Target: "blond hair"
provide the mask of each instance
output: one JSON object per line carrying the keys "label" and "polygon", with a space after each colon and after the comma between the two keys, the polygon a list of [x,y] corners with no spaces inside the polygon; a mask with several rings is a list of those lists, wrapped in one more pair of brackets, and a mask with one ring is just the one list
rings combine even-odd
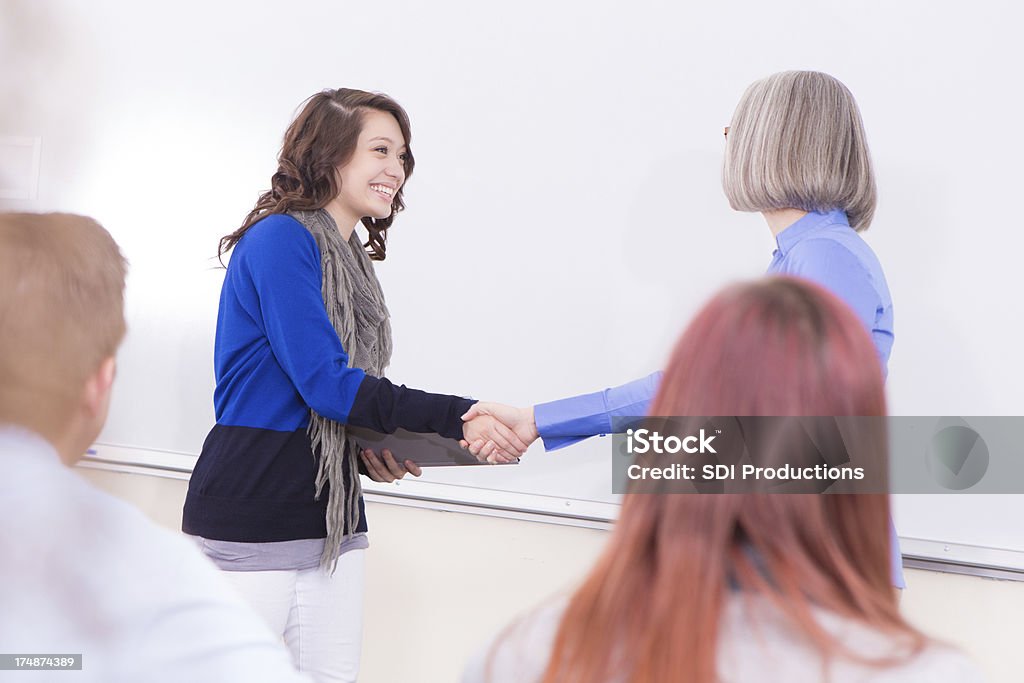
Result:
{"label": "blond hair", "polygon": [[876,206],[876,187],[862,119],[852,94],[840,81],[824,73],[809,71],[788,71],[775,74],[752,84],[743,95],[730,122],[723,172],[723,188],[732,208],[741,211],[760,211],[789,208],[811,211],[842,209],[847,213],[851,227],[859,231],[869,227]]}
{"label": "blond hair", "polygon": [[83,389],[86,379],[114,354],[125,333],[124,304],[126,261],[109,233],[91,218],[68,214],[30,214],[0,213],[0,421],[35,426],[45,414],[47,423],[66,418]]}

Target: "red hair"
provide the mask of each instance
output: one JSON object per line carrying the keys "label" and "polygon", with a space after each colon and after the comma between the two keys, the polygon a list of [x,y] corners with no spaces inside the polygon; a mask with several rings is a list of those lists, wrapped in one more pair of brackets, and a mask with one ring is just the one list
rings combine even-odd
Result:
{"label": "red hair", "polygon": [[[888,497],[883,494],[626,494],[616,527],[601,560],[569,602],[555,640],[543,682],[622,680],[631,683],[671,681],[711,683],[717,679],[716,662],[720,617],[733,580],[741,591],[765,596],[827,656],[848,652],[818,624],[811,608],[819,607],[906,641],[912,654],[924,647],[925,638],[902,619],[891,583]],[[775,277],[726,289],[703,307],[677,344],[649,413],[656,416],[715,415],[803,416],[810,415],[885,416],[883,375],[874,345],[859,319],[839,300],[815,284],[789,277]]]}

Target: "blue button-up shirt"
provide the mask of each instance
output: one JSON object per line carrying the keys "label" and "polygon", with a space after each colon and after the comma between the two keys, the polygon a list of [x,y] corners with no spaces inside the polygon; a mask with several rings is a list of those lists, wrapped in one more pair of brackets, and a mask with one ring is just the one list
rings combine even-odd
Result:
{"label": "blue button-up shirt", "polygon": [[[894,340],[892,300],[878,259],[864,240],[850,226],[846,214],[841,209],[827,212],[810,212],[776,235],[777,246],[767,274],[786,274],[805,278],[820,284],[843,300],[859,317],[870,332],[880,358],[883,375],[887,374],[887,364]],[[534,406],[537,429],[547,450],[561,448],[592,436],[612,432],[612,418],[646,415],[663,373],[658,372],[618,387]],[[890,523],[893,583],[898,588],[905,588],[900,549],[895,530]]]}
{"label": "blue button-up shirt", "polygon": [[[878,259],[864,240],[850,226],[845,212],[839,209],[826,212],[810,212],[776,235],[777,248],[767,270],[767,274],[786,274],[802,277],[820,284],[843,300],[859,317],[870,332],[878,352],[883,374],[887,374],[887,363],[894,340],[892,300]],[[537,428],[547,450],[554,450],[595,435],[609,433],[612,429],[612,418],[645,415],[660,382],[661,371],[621,386],[534,406]]]}

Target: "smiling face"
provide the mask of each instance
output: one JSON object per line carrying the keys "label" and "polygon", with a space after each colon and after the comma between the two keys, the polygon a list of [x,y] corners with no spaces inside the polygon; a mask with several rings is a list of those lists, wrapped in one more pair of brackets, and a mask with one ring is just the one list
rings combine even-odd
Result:
{"label": "smiling face", "polygon": [[339,228],[344,234],[351,230],[362,217],[386,218],[392,214],[394,196],[405,181],[406,142],[397,121],[391,114],[376,110],[367,110],[363,116],[362,127],[355,149],[350,160],[338,170],[340,192],[327,208],[335,218]]}

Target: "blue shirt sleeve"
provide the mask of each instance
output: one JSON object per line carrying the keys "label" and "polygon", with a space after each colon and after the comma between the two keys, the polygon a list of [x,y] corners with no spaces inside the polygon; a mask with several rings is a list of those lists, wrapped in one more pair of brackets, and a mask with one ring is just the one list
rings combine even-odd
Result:
{"label": "blue shirt sleeve", "polygon": [[640,379],[601,391],[536,405],[534,409],[538,433],[542,439],[546,450],[555,450],[578,442],[591,436],[609,434],[612,430],[612,418],[645,415],[660,383],[662,372],[658,371]]}

